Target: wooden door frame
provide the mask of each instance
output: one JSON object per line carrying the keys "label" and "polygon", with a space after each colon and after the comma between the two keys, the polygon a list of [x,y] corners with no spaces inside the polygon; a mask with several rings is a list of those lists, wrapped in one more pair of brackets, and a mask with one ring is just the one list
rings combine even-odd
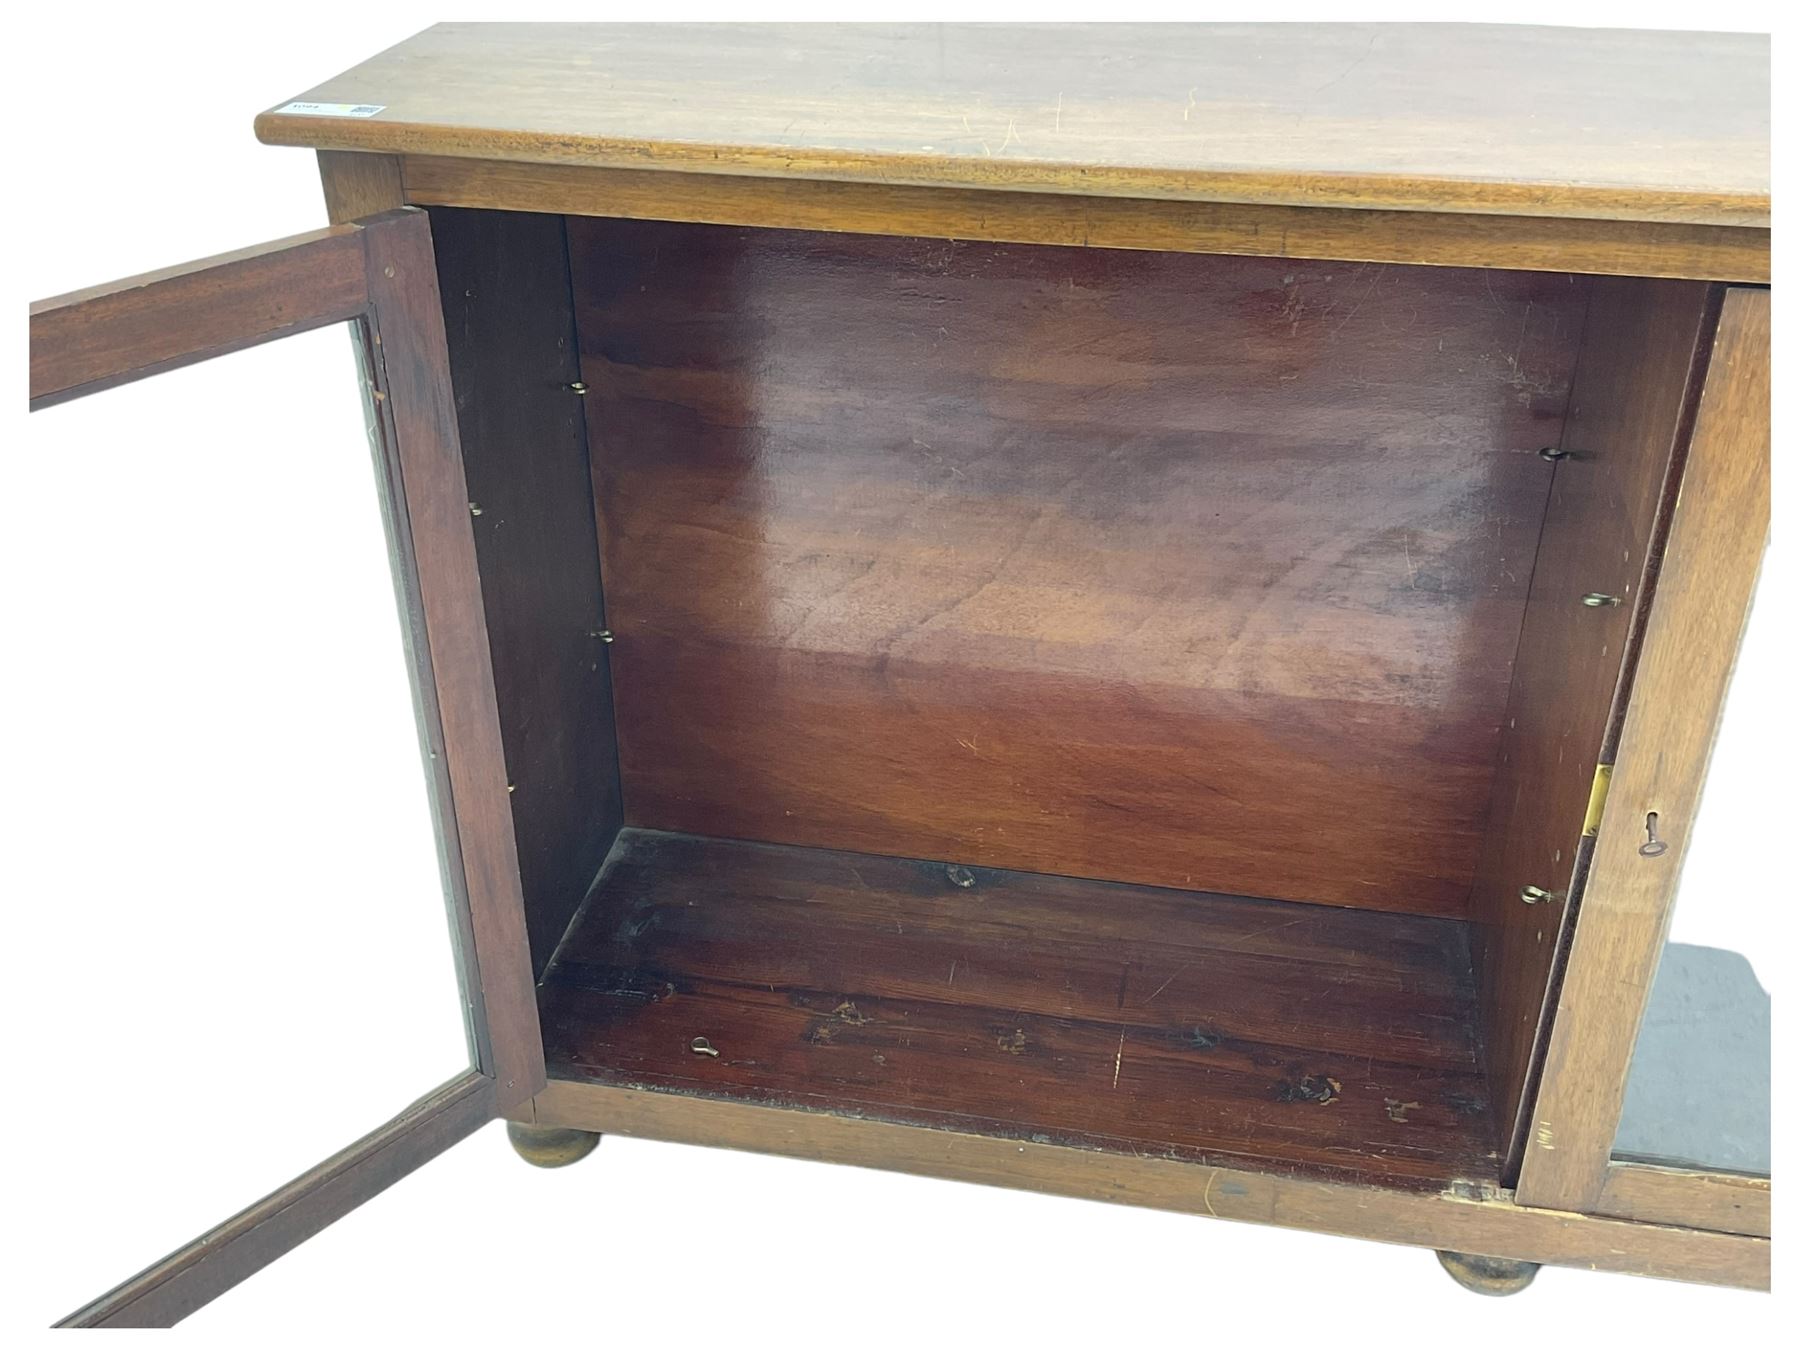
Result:
{"label": "wooden door frame", "polygon": [[[1683,862],[1767,539],[1770,515],[1770,296],[1767,290],[1742,287],[1726,291],[1600,829],[1563,976],[1516,1190],[1519,1204],[1768,1236],[1769,1180],[1612,1159],[1632,1056],[1666,938]],[[1651,812],[1668,850],[1649,856],[1640,852]]]}
{"label": "wooden door frame", "polygon": [[217,356],[335,323],[354,324],[422,741],[431,769],[439,848],[474,1066],[353,1145],[62,1320],[73,1326],[167,1326],[202,1306],[488,1121],[530,1099],[545,1080],[507,783],[428,218],[421,210],[404,209],[48,300],[32,305],[30,401],[34,410]]}

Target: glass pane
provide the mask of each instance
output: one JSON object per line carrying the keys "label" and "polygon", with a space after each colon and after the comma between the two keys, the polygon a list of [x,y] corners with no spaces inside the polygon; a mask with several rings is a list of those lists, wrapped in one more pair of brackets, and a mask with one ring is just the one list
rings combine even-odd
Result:
{"label": "glass pane", "polygon": [[13,1117],[35,1155],[14,1230],[29,1233],[4,1296],[20,1325],[50,1323],[353,1141],[471,1063],[418,731],[349,327],[340,324],[32,414],[10,455],[4,552],[12,692],[4,713],[15,841],[4,853],[16,947],[29,999],[27,1095]]}
{"label": "glass pane", "polygon": [[[1755,1175],[1770,1173],[1771,1020],[1768,911],[1787,868],[1776,852],[1785,843],[1791,799],[1768,790],[1769,729],[1784,723],[1786,668],[1773,607],[1764,601],[1753,607],[1680,883],[1679,897],[1630,1073],[1614,1154],[1620,1157]],[[1781,554],[1771,547],[1763,573],[1780,574]]]}

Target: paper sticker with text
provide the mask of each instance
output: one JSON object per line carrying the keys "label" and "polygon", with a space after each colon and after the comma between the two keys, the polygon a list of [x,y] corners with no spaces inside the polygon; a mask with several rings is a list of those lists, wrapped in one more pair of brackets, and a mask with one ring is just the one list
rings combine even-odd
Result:
{"label": "paper sticker with text", "polygon": [[280,113],[313,116],[367,118],[383,112],[385,105],[309,102],[294,101],[276,110]]}

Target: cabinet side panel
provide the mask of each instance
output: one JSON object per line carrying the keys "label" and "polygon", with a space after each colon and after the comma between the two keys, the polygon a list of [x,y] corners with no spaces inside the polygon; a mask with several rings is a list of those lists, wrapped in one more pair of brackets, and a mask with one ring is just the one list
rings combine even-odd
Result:
{"label": "cabinet side panel", "polygon": [[[1578,902],[1591,841],[1583,836],[1598,765],[1608,760],[1629,687],[1631,669],[1691,411],[1696,359],[1716,301],[1715,290],[1702,282],[1596,279],[1567,422],[1521,633],[1485,844],[1471,899],[1490,1086],[1512,1169],[1519,1154],[1518,1126],[1536,1058],[1540,1025],[1569,916]],[[1553,893],[1553,898],[1528,905],[1520,894],[1527,885]]]}
{"label": "cabinet side panel", "polygon": [[608,588],[629,823],[653,828],[1388,911],[1463,916],[1479,851],[1511,669],[1552,468],[1536,452],[1561,431],[1586,295],[1585,278],[570,218],[569,231]]}
{"label": "cabinet side panel", "polygon": [[622,815],[607,646],[596,637],[606,625],[582,403],[563,222],[560,216],[433,208],[431,218],[503,736],[534,971],[541,973],[617,834]]}

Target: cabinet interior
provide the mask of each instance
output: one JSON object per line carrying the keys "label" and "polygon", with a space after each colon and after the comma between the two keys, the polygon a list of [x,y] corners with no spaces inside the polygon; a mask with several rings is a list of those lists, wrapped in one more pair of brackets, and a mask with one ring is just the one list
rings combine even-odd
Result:
{"label": "cabinet interior", "polygon": [[1717,298],[1699,282],[988,243],[433,208],[433,220],[550,1076],[931,1124],[960,1131],[1432,1189],[1506,1182],[1566,914],[1577,903],[1594,770],[1611,752]]}

